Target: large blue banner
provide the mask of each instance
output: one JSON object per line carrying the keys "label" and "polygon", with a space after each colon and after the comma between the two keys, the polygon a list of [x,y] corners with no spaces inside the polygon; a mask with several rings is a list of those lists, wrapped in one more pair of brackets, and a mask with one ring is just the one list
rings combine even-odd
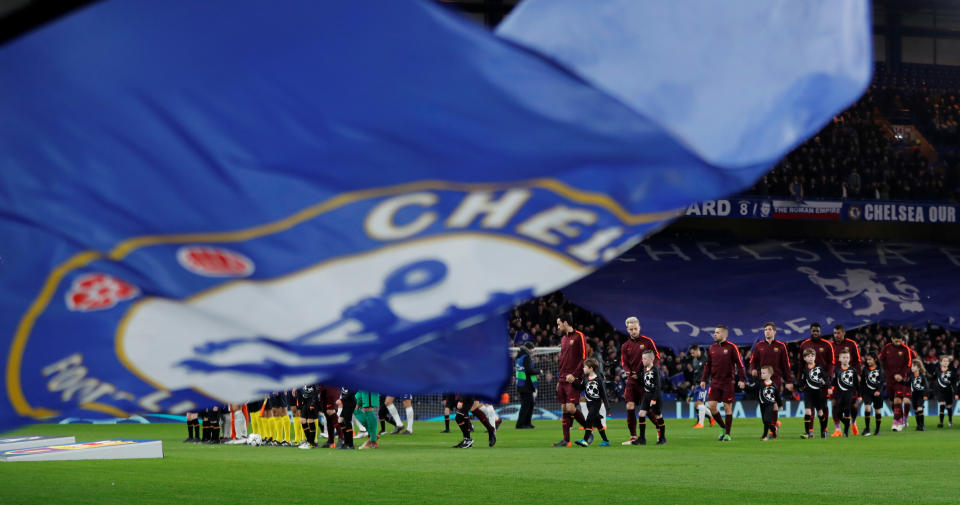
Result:
{"label": "large blue banner", "polygon": [[[869,80],[870,38],[866,2],[848,2],[840,15],[829,1],[803,7],[804,17],[791,16],[791,6],[677,6],[676,22],[738,23],[755,10],[796,25],[788,36],[778,24],[736,30],[742,39],[673,35],[671,45],[699,61],[717,62],[732,75],[749,65],[749,94],[733,81],[709,78],[668,91],[678,61],[642,60],[598,46],[597,57],[644,70],[632,78],[665,85],[656,102],[688,106],[717,119],[695,131],[674,131],[638,97],[623,101],[604,90],[603,82],[625,83],[624,76],[585,78],[536,49],[508,42],[425,1],[287,2],[281,7],[259,1],[161,2],[135,0],[98,3],[0,47],[0,216],[0,316],[8,406],[0,406],[0,427],[44,416],[193,410],[216,401],[238,402],[310,382],[328,382],[389,393],[458,391],[496,394],[510,365],[500,313],[522,300],[562,287],[615,257],[690,203],[740,190],[857,96]],[[626,46],[646,44],[647,29],[660,42],[667,23],[644,15],[602,26],[605,44],[620,37]],[[719,102],[752,108],[758,121],[732,129],[709,107]],[[716,144],[744,145],[757,128],[780,133],[759,151],[717,153]],[[594,6],[558,3],[551,19],[569,19]],[[791,54],[787,73],[766,69]],[[636,2],[610,0],[607,5],[637,10]],[[511,24],[522,34],[525,21]]]}
{"label": "large blue banner", "polygon": [[778,338],[787,341],[807,338],[810,324],[859,326],[877,322],[922,326],[929,322],[952,328],[960,327],[960,246],[874,242],[784,241],[743,242],[649,240],[591,275],[563,290],[575,302],[605,316],[613,325],[620,325],[628,317],[637,315],[644,327],[644,332],[660,345],[676,348],[711,343],[715,325],[724,324],[730,328],[730,340],[739,345],[750,345],[761,338],[763,324],[772,321],[780,328]]}

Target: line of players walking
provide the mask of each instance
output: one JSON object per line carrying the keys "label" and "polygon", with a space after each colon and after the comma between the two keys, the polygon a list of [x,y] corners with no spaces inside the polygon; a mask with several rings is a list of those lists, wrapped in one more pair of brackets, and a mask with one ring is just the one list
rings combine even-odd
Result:
{"label": "line of players walking", "polygon": [[[945,415],[952,427],[953,405],[960,387],[960,380],[952,366],[953,356],[941,356],[932,389],[928,385],[924,365],[900,335],[894,335],[876,356],[867,354],[862,360],[857,342],[846,338],[844,325],[835,325],[832,340],[822,338],[820,324],[812,323],[810,337],[799,344],[803,363],[795,377],[786,344],[776,339],[777,325],[768,322],[764,327],[764,339],[754,344],[749,365],[745,366],[737,346],[727,340],[729,329],[721,324],[716,329],[702,365],[701,380],[693,396],[699,419],[694,428],[703,428],[707,417],[722,430],[717,441],[731,441],[734,399],[737,388],[756,395],[760,403],[764,428],[761,440],[778,439],[781,424],[777,416],[783,407],[784,388],[798,399],[802,392],[805,410],[803,438],[815,438],[814,417],[819,421],[820,438],[827,438],[828,403],[832,403],[834,430],[831,437],[843,437],[860,432],[856,422],[860,404],[864,404],[865,419],[863,436],[880,435],[884,394],[890,402],[894,415],[892,430],[901,432],[907,425],[911,404],[914,409],[918,431],[925,431],[924,402],[932,393],[939,405],[940,420],[938,427],[943,427]],[[666,444],[664,421],[659,410],[662,403],[659,355],[654,340],[640,333],[639,319],[630,316],[625,322],[629,339],[621,345],[621,367],[627,379],[624,393],[630,438],[621,445],[646,445],[646,421],[652,422],[657,432],[658,444]],[[558,401],[563,407],[563,439],[553,446],[571,447],[570,430],[575,419],[588,433],[577,445],[590,445],[590,430],[597,429],[604,433],[597,420],[600,403],[586,393],[589,415],[585,418],[573,409],[578,391],[593,380],[596,361],[587,358],[584,333],[574,330],[569,314],[557,318],[557,332],[562,336],[557,389]],[[691,346],[691,354],[698,363],[702,360],[700,346]],[[718,406],[722,403],[725,415],[721,416]],[[871,415],[876,424],[871,433]]]}
{"label": "line of players walking", "polygon": [[[745,366],[737,346],[727,340],[728,328],[719,324],[702,363],[701,380],[692,397],[699,417],[695,428],[703,428],[707,418],[722,429],[718,441],[730,442],[736,389],[755,394],[760,404],[764,429],[761,440],[777,439],[780,432],[779,411],[784,407],[783,390],[804,399],[804,438],[816,438],[814,423],[819,422],[819,438],[827,438],[828,403],[832,403],[834,438],[860,434],[856,419],[862,402],[864,409],[864,436],[880,435],[884,396],[890,401],[893,414],[892,430],[901,431],[907,426],[911,405],[916,416],[917,430],[925,430],[923,403],[932,394],[940,406],[940,428],[946,416],[952,427],[953,407],[960,385],[950,355],[941,357],[930,389],[923,364],[901,336],[895,333],[878,354],[862,357],[855,341],[846,338],[843,325],[833,327],[833,340],[822,338],[820,324],[812,323],[809,337],[799,345],[803,363],[795,375],[791,367],[787,345],[776,339],[776,324],[764,324],[764,339],[754,344],[749,364]],[[395,427],[391,434],[413,435],[414,415],[411,395],[385,396],[382,405],[379,394],[317,384],[274,395],[244,406],[252,431],[245,439],[252,445],[317,447],[317,438],[327,438],[322,448],[354,449],[354,438],[369,437],[360,449],[377,448],[387,422]],[[562,439],[554,447],[570,447],[574,420],[584,429],[584,437],[575,443],[586,448],[592,444],[598,432],[603,447],[611,445],[606,432],[605,413],[609,409],[600,362],[588,356],[585,334],[574,329],[570,315],[557,317],[557,330],[561,340],[556,398],[562,409]],[[624,321],[629,337],[621,346],[621,367],[626,377],[625,392],[628,438],[622,445],[647,445],[647,424],[652,425],[659,446],[667,443],[665,422],[661,414],[663,377],[660,372],[660,356],[654,340],[642,334],[637,317]],[[445,432],[449,432],[451,412],[463,438],[454,448],[473,448],[471,414],[487,431],[489,447],[495,446],[500,419],[493,407],[471,396],[446,394],[444,398]],[[220,443],[223,413],[241,411],[237,408],[218,407],[187,415],[189,442]],[[407,421],[402,423],[395,401],[401,398]],[[237,419],[236,430],[245,430],[247,417],[242,414]],[[702,350],[691,345],[691,356],[699,363]],[[576,407],[582,395],[586,401],[586,413]],[[518,359],[518,380],[533,370],[522,370]],[[294,416],[292,428],[288,411]]]}

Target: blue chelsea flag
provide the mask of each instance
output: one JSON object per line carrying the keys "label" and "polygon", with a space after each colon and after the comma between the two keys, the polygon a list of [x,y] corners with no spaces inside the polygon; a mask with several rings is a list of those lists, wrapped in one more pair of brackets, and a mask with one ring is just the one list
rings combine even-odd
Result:
{"label": "blue chelsea flag", "polygon": [[[563,2],[527,1],[494,35],[426,1],[288,2],[281,6],[255,1],[166,2],[132,1],[98,3],[0,46],[0,265],[0,316],[8,405],[0,406],[0,429],[45,416],[192,410],[216,402],[241,402],[306,383],[322,382],[390,393],[457,391],[494,395],[509,371],[501,313],[514,304],[577,280],[629,248],[688,204],[739,190],[858,96],[870,77],[869,28],[866,2],[775,2],[661,7],[657,19],[633,1]],[[580,16],[583,30],[571,38],[564,27]],[[654,36],[663,54],[648,50],[649,39]],[[766,19],[761,26],[741,26],[746,19]]]}

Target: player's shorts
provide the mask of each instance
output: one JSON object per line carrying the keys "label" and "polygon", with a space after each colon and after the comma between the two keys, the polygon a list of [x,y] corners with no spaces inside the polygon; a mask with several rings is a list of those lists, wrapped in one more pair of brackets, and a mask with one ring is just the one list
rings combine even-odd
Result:
{"label": "player's shorts", "polygon": [[874,396],[872,391],[866,390],[862,392],[862,397],[865,405],[869,405],[876,409],[883,409],[883,396],[882,394]]}
{"label": "player's shorts", "polygon": [[324,385],[319,388],[318,396],[319,402],[324,410],[335,410],[337,401],[340,397],[340,388],[338,387]]}
{"label": "player's shorts", "polygon": [[376,393],[358,392],[357,402],[359,408],[380,408],[379,394]]}
{"label": "player's shorts", "polygon": [[735,392],[735,385],[732,381],[726,384],[711,384],[708,393],[708,401],[714,402],[712,401],[727,403],[733,403]]}
{"label": "player's shorts", "polygon": [[455,410],[458,400],[458,395],[454,393],[447,393],[443,395],[445,407],[451,410]]}
{"label": "player's shorts", "polygon": [[937,390],[935,395],[938,403],[942,402],[947,405],[952,405],[954,402],[954,395],[953,391],[949,390]]}
{"label": "player's shorts", "polygon": [[887,382],[886,390],[888,398],[908,398],[910,395],[910,390],[909,386],[891,380]]}
{"label": "player's shorts", "polygon": [[804,392],[804,397],[805,409],[816,410],[826,410],[827,405],[826,396],[826,392],[822,390],[813,390],[809,389]]}
{"label": "player's shorts", "polygon": [[852,407],[855,397],[854,391],[843,391],[839,389],[835,389],[833,398],[836,403],[837,407],[843,406]]}
{"label": "player's shorts", "polygon": [[399,395],[389,395],[392,397],[396,400],[407,401],[407,400],[411,400],[412,402],[413,396],[412,394],[401,394]]}
{"label": "player's shorts", "polygon": [[911,403],[915,406],[919,405],[921,409],[923,408],[924,396],[924,392],[912,392],[910,397]]}
{"label": "player's shorts", "polygon": [[275,393],[269,397],[268,404],[267,408],[274,409],[284,409],[288,406],[286,394],[280,393]]}
{"label": "player's shorts", "polygon": [[348,410],[351,412],[356,409],[357,403],[355,396],[352,395],[345,398],[341,398],[341,402],[342,412],[347,412]]}
{"label": "player's shorts", "polygon": [[560,404],[575,403],[579,402],[578,398],[580,393],[572,384],[565,381],[557,383],[557,400]]}
{"label": "player's shorts", "polygon": [[311,398],[303,400],[303,401],[300,407],[300,417],[309,420],[315,420],[318,418],[319,408],[315,397],[311,397]]}
{"label": "player's shorts", "polygon": [[643,402],[643,386],[638,379],[627,379],[627,383],[623,390],[623,400],[629,403],[631,402],[639,405],[642,400]]}
{"label": "player's shorts", "polygon": [[470,412],[475,401],[475,397],[466,395],[464,396],[460,396],[459,401],[461,405],[459,412],[465,416],[469,415],[469,411]]}
{"label": "player's shorts", "polygon": [[706,402],[707,398],[708,388],[702,388],[698,386],[694,388],[692,396],[694,402]]}
{"label": "player's shorts", "polygon": [[[638,410],[646,411],[649,415],[651,413],[659,415],[661,411],[661,407],[662,401],[660,396],[646,395],[646,393],[638,408]],[[651,401],[653,401],[656,400],[655,404],[651,406]]]}

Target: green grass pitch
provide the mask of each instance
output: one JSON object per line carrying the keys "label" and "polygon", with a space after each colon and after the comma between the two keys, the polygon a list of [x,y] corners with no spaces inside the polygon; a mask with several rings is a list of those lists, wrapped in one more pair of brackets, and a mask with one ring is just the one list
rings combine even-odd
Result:
{"label": "green grass pitch", "polygon": [[460,440],[457,433],[441,434],[442,423],[419,422],[414,436],[385,435],[379,450],[357,451],[184,444],[185,426],[172,424],[136,425],[33,425],[10,434],[75,435],[78,441],[118,438],[163,439],[164,459],[142,460],[0,463],[0,502],[4,504],[144,504],[161,503],[246,504],[385,503],[527,504],[553,502],[586,503],[650,503],[660,505],[676,503],[769,504],[795,503],[828,504],[960,504],[960,427],[940,430],[928,419],[928,432],[890,432],[888,418],[881,436],[800,440],[801,419],[785,419],[781,440],[761,443],[759,420],[736,420],[731,443],[716,442],[718,429],[691,430],[689,421],[667,421],[668,446],[620,447],[627,434],[623,419],[609,422],[613,447],[554,448],[550,445],[560,439],[559,422],[539,421],[535,430],[516,431],[505,421],[496,448],[488,448],[483,432],[476,437],[477,447],[463,451],[449,448]]}

